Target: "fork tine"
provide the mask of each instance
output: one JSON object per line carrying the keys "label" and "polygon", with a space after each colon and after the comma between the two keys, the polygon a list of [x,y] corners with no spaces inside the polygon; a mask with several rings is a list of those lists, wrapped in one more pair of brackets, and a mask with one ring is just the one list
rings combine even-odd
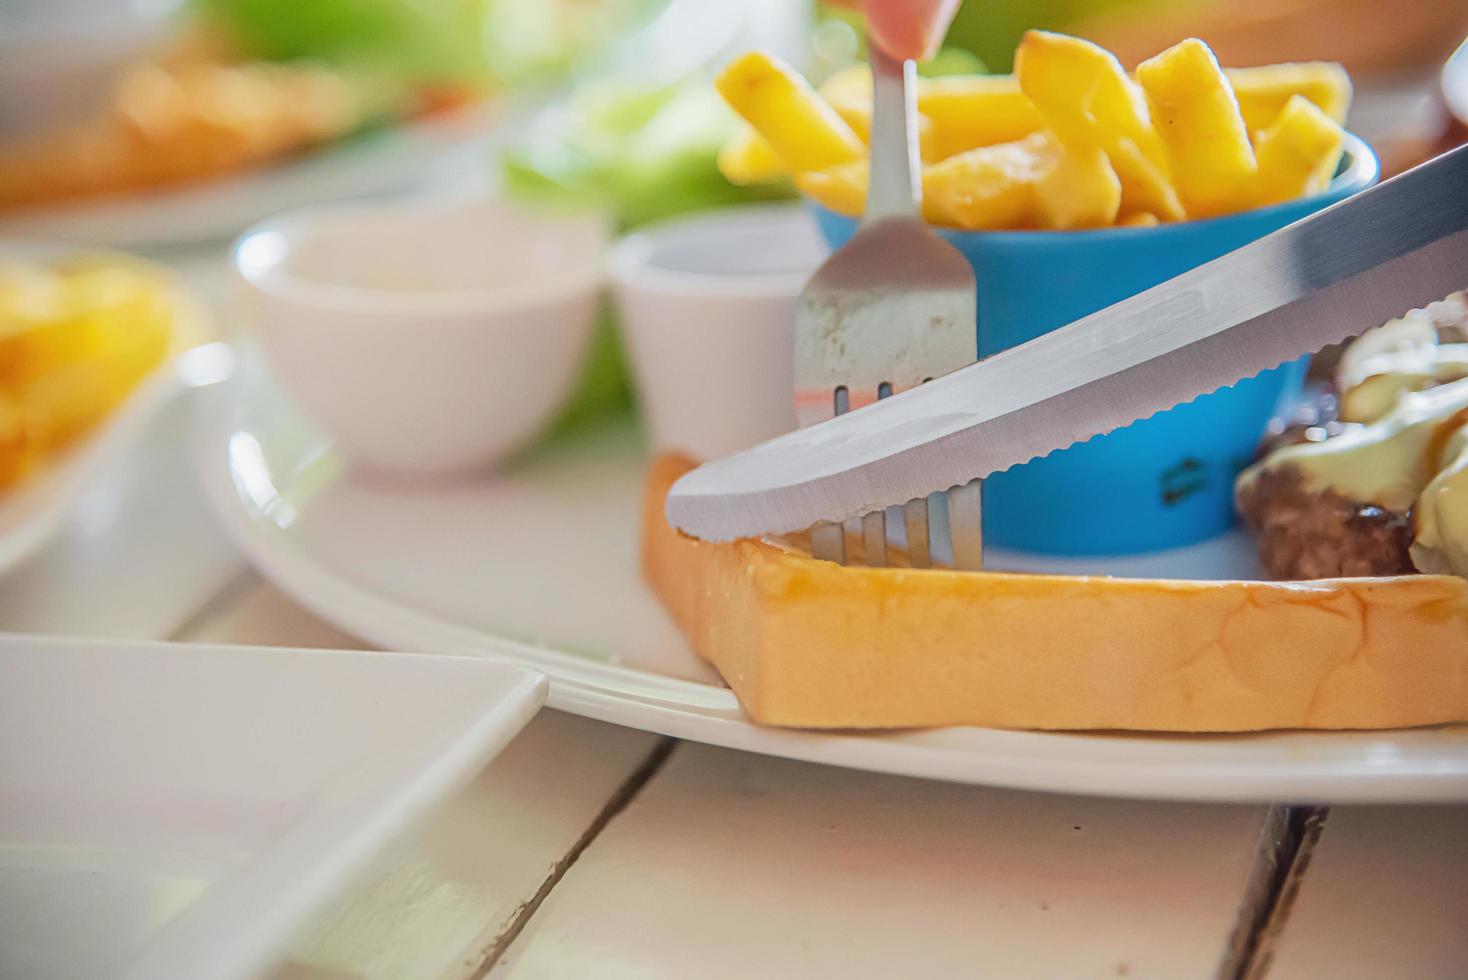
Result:
{"label": "fork tine", "polygon": [[946,494],[947,500],[950,544],[954,569],[978,571],[983,569],[982,516],[982,480],[973,480],[966,484],[949,489]]}
{"label": "fork tine", "polygon": [[846,559],[844,526],[840,523],[820,522],[812,527],[810,533],[811,537],[812,553],[815,558],[845,564]]}
{"label": "fork tine", "polygon": [[927,568],[931,566],[929,540],[928,499],[923,497],[907,501],[904,507],[904,515],[910,564],[915,568]]}
{"label": "fork tine", "polygon": [[[868,567],[882,567],[887,564],[886,519],[885,508],[863,515],[862,520],[864,555]],[[893,395],[893,387],[890,382],[884,381],[877,385],[877,399],[882,400]]]}
{"label": "fork tine", "polygon": [[[812,527],[811,532],[812,552],[815,558],[846,564],[845,531],[841,523],[821,522]],[[845,414],[850,410],[850,391],[844,384],[835,388],[833,392],[833,413],[838,416]]]}
{"label": "fork tine", "polygon": [[868,567],[881,567],[887,565],[886,544],[886,516],[884,510],[878,510],[863,515],[862,522],[864,557]]}
{"label": "fork tine", "polygon": [[834,415],[840,416],[847,413],[850,409],[850,392],[846,385],[841,385],[836,388],[833,393],[833,405]]}

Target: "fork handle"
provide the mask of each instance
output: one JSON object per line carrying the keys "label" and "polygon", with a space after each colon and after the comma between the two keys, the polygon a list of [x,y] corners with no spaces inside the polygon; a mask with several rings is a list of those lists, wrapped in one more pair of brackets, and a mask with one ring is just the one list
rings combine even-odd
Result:
{"label": "fork handle", "polygon": [[917,128],[915,62],[892,59],[876,44],[868,43],[873,81],[873,113],[870,134],[870,171],[864,223],[895,216],[913,216],[920,213],[921,195],[919,147]]}

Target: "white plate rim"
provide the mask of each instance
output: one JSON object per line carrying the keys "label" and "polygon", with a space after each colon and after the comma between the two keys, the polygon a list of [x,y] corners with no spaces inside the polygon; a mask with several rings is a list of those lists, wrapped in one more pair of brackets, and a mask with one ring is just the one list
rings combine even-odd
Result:
{"label": "white plate rim", "polygon": [[[659,734],[775,756],[878,772],[1019,789],[1145,799],[1223,802],[1419,803],[1468,801],[1468,751],[1446,764],[1423,760],[1407,766],[1399,759],[1338,764],[1269,765],[1208,757],[1220,753],[1214,746],[1290,736],[1297,733],[1193,736],[1115,736],[970,728],[872,734],[815,732],[757,726],[745,717],[730,690],[588,659],[453,624],[362,588],[321,567],[265,515],[252,509],[232,480],[228,452],[236,402],[247,389],[238,375],[226,388],[201,427],[196,452],[201,482],[222,527],[258,571],[314,614],[359,637],[387,649],[508,658],[544,672],[551,681],[547,707]],[[1164,757],[1183,742],[1196,748],[1177,760]],[[962,740],[986,742],[981,756]],[[1063,745],[1077,752],[1043,752]],[[1331,733],[1302,733],[1307,737],[1331,737]],[[1051,757],[1037,762],[1036,748]]]}

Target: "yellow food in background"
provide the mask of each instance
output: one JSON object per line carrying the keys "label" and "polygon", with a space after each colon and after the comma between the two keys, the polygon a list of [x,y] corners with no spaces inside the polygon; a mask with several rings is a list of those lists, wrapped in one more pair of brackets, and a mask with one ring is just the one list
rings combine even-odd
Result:
{"label": "yellow food in background", "polygon": [[[871,115],[870,100],[859,102],[854,100],[840,99],[831,103],[832,107],[863,143],[864,148],[869,142]],[[943,155],[935,139],[936,129],[932,121],[920,112],[916,116],[921,160],[932,161],[941,159]]]}
{"label": "yellow food in background", "polygon": [[165,274],[148,266],[111,259],[93,259],[62,264],[0,262],[0,488],[16,482],[48,455],[60,450],[104,419],[163,361],[173,341],[178,308],[175,291]]}
{"label": "yellow food in background", "polygon": [[935,141],[940,149],[939,159],[975,148],[1018,141],[1042,128],[1044,124],[1039,112],[1021,90],[1014,76],[951,76],[923,80],[919,86],[918,103],[920,111],[934,123]]}
{"label": "yellow food in background", "polygon": [[[1138,227],[1217,216],[1319,192],[1327,185],[1339,162],[1352,85],[1340,65],[1307,63],[1222,70],[1206,43],[1189,38],[1143,63],[1133,77],[1102,47],[1078,38],[1035,30],[1026,35],[1015,57],[1015,75],[919,78],[917,94],[926,218],[930,223],[966,230]],[[755,52],[736,59],[718,78],[719,91],[753,129],[732,139],[719,161],[725,176],[738,184],[793,176],[802,192],[832,210],[857,217],[865,209],[866,149],[871,112],[871,75],[864,65],[839,71],[814,90],[790,68],[771,55]]]}
{"label": "yellow food in background", "polygon": [[1288,200],[1323,189],[1329,181],[1340,155],[1342,143],[1342,130],[1328,115],[1303,95],[1294,95],[1271,125],[1259,133],[1254,145],[1258,168],[1258,203],[1265,204]]}
{"label": "yellow food in background", "polygon": [[[1050,32],[1032,31],[1025,36],[1016,56],[1016,76],[1021,89],[1063,141],[1094,158],[1094,146],[1103,149],[1121,185],[1120,209],[1148,210],[1174,221],[1184,218],[1183,208],[1171,181],[1166,150],[1153,123],[1144,97],[1111,53],[1087,41]],[[1078,171],[1098,178],[1101,172],[1093,160]]]}
{"label": "yellow food in background", "polygon": [[[868,164],[866,160],[860,160],[821,171],[807,171],[796,175],[795,180],[797,188],[808,197],[835,212],[857,217],[864,212],[868,178]],[[932,215],[927,212],[928,201],[924,200],[925,216],[932,220]]]}
{"label": "yellow food in background", "polygon": [[1337,124],[1343,124],[1352,98],[1352,85],[1348,74],[1340,64],[1325,62],[1306,62],[1224,70],[1236,97],[1245,125],[1252,134],[1270,125],[1293,96],[1301,95],[1319,108]]}
{"label": "yellow food in background", "polygon": [[24,474],[29,452],[23,413],[18,403],[4,392],[0,392],[0,489],[18,481]]}
{"label": "yellow food in background", "polygon": [[861,159],[867,151],[861,141],[829,104],[798,74],[777,59],[756,50],[736,58],[717,76],[716,87],[728,104],[766,139],[783,161],[794,171],[820,170]]}
{"label": "yellow food in background", "polygon": [[1037,210],[1040,218],[1039,226],[1046,229],[1065,230],[1102,227],[1112,224],[1119,212],[1122,192],[1121,183],[1107,156],[1101,147],[1082,139],[1068,141],[1062,136],[1063,152],[1055,165],[1042,175],[1036,187]]}
{"label": "yellow food in background", "polygon": [[928,220],[936,224],[973,229],[996,230],[1032,227],[1038,222],[1036,189],[1041,177],[1051,171],[1060,155],[1060,146],[1048,133],[1033,134],[1019,141],[975,148],[925,168],[923,180],[924,207]]}
{"label": "yellow food in background", "polygon": [[720,150],[717,161],[718,168],[730,182],[739,185],[767,183],[789,176],[790,171],[778,153],[764,137],[746,124],[742,124],[738,133]]}
{"label": "yellow food in background", "polygon": [[[1059,145],[1047,133],[1036,133],[1021,141],[976,148],[924,168],[922,179],[924,217],[930,224],[986,230],[999,230],[1035,227],[1039,221],[1036,192],[1040,178],[1051,170],[1060,154]],[[796,183],[801,192],[830,210],[857,217],[864,210],[868,178],[868,163],[863,160],[825,170],[796,174]]]}
{"label": "yellow food in background", "polygon": [[1233,91],[1209,47],[1198,39],[1188,39],[1139,64],[1136,77],[1146,94],[1156,126],[1171,160],[1175,185],[1188,216],[1195,218],[1212,217],[1249,207],[1257,164]]}
{"label": "yellow food in background", "polygon": [[[1042,128],[1045,121],[1012,75],[963,75],[919,79],[916,100],[919,115],[932,130],[924,145],[924,160],[938,161],[974,148],[1017,141]],[[819,87],[820,94],[857,130],[865,142],[871,111],[871,75],[865,65],[839,71]]]}
{"label": "yellow food in background", "polygon": [[864,103],[870,106],[872,95],[872,80],[869,67],[864,64],[856,64],[835,72],[819,85],[817,90],[820,95],[833,105],[844,101],[854,103]]}

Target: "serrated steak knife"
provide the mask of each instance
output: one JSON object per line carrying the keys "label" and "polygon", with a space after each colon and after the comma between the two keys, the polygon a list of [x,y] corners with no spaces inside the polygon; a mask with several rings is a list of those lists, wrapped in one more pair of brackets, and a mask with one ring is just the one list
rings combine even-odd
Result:
{"label": "serrated steak knife", "polygon": [[1126,425],[1348,338],[1468,285],[1468,147],[1462,147],[1197,268],[1049,334],[872,405],[701,466],[675,484],[665,505],[669,523],[699,538],[719,540],[804,529],[819,521],[839,521],[984,477]]}

